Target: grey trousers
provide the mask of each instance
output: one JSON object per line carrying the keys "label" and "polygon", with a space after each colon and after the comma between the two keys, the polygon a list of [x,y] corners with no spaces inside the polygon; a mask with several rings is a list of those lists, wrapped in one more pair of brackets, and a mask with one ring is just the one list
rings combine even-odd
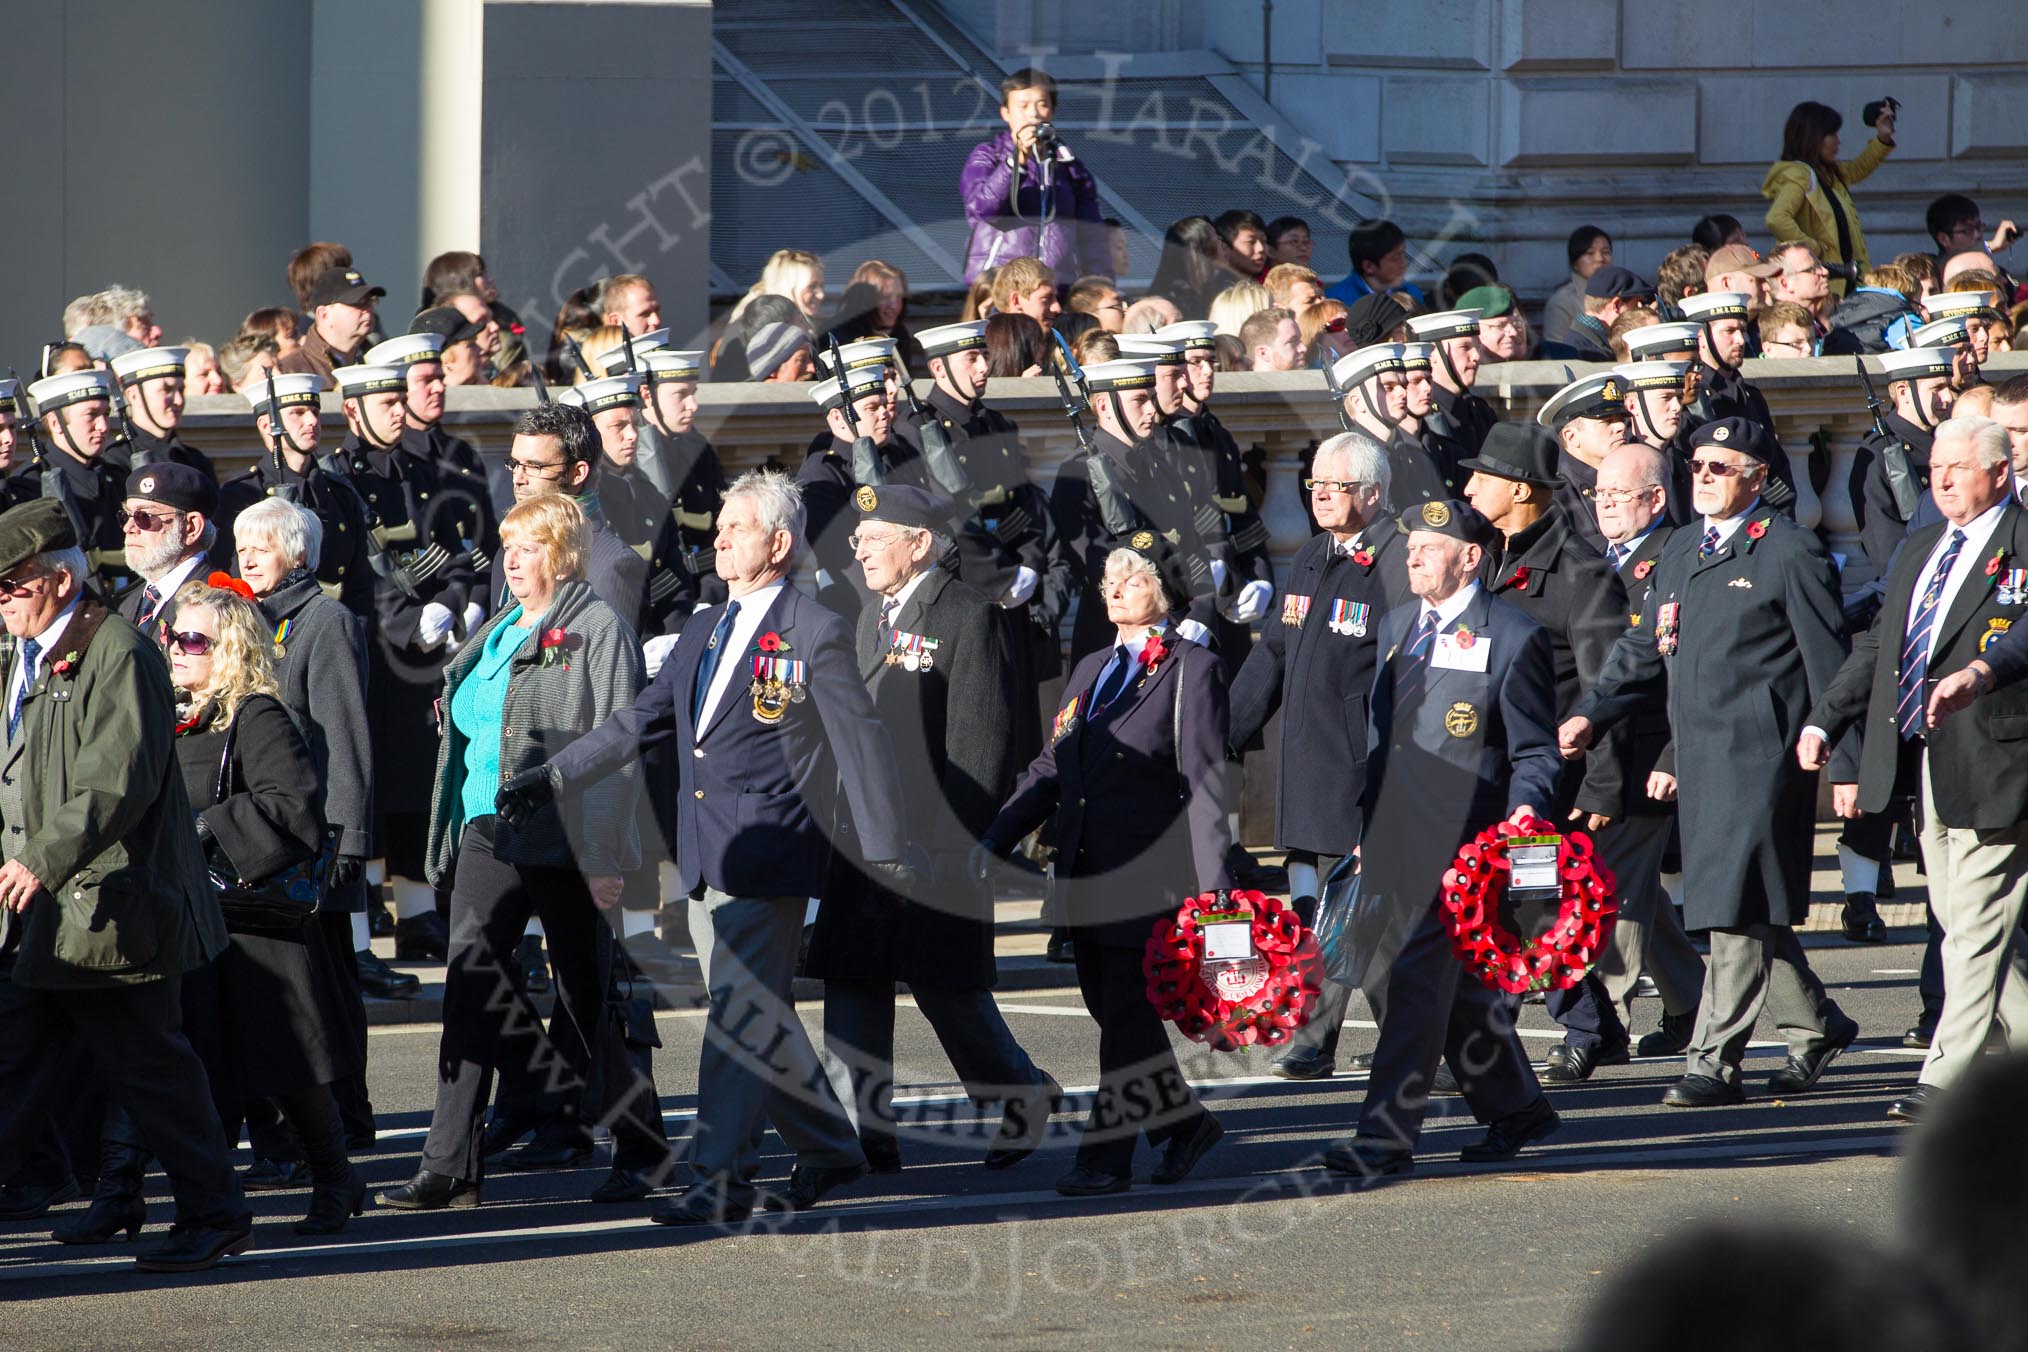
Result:
{"label": "grey trousers", "polygon": [[690,932],[700,958],[710,1003],[698,1074],[698,1108],[689,1160],[701,1185],[720,1189],[727,1203],[750,1203],[759,1166],[762,1131],[770,1122],[802,1166],[836,1167],[865,1162],[863,1150],[793,1004],[791,986],[807,898],[740,898],[709,888],[689,906]]}
{"label": "grey trousers", "polygon": [[1944,998],[1932,1042],[1919,1077],[1921,1084],[1942,1088],[1953,1084],[1982,1052],[1997,1021],[2005,1025],[2010,1046],[2017,1051],[2028,1041],[2028,957],[2024,957],[2021,919],[2028,900],[2028,823],[1998,832],[1946,827],[1937,819],[1926,761],[1921,784],[1923,815],[1921,834],[1932,912],[1943,931],[1941,946]]}
{"label": "grey trousers", "polygon": [[1801,1054],[1829,1036],[1830,1026],[1844,1017],[1812,970],[1793,930],[1787,926],[1755,925],[1709,931],[1710,950],[1702,999],[1687,1056],[1686,1072],[1737,1084],[1744,1052],[1763,1006],[1771,1013],[1794,1054]]}
{"label": "grey trousers", "polygon": [[1631,1014],[1631,993],[1644,968],[1654,981],[1667,1014],[1682,1015],[1696,1009],[1705,976],[1704,965],[1660,883],[1661,866],[1674,820],[1668,816],[1634,816],[1612,823],[1598,834],[1600,861],[1615,874],[1620,909],[1609,948],[1595,969],[1610,997],[1623,1014]]}

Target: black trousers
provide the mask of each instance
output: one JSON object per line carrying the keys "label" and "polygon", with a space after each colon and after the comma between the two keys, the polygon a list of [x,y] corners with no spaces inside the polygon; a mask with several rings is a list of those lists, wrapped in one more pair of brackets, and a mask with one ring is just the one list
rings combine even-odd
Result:
{"label": "black trousers", "polygon": [[187,1226],[234,1226],[251,1217],[232,1167],[204,1067],[181,1030],[180,980],[169,978],[140,984],[89,990],[32,990],[0,981],[0,1178],[12,1176],[43,1135],[80,1057],[91,1056],[115,1103],[129,1114],[148,1149],[161,1161],[176,1201],[176,1223]]}
{"label": "black trousers", "polygon": [[368,1046],[367,1019],[354,958],[351,912],[328,910],[321,911],[314,922],[324,927],[326,946],[340,972],[336,984],[345,1021],[343,1033],[356,1049],[360,1072],[340,1077],[331,1084],[348,1141],[371,1142],[376,1132],[374,1112],[365,1084]]}
{"label": "black trousers", "polygon": [[1166,1026],[1148,999],[1142,949],[1102,945],[1098,930],[1072,927],[1075,967],[1084,1004],[1099,1026],[1099,1086],[1077,1150],[1077,1165],[1122,1177],[1131,1176],[1134,1149],[1142,1133],[1156,1146],[1194,1132],[1205,1111],[1178,1066]]}
{"label": "black trousers", "polygon": [[[1303,1025],[1297,1031],[1283,1055],[1316,1055],[1334,1061],[1352,989],[1322,975],[1318,995],[1306,1011]],[[1286,857],[1290,865],[1307,864],[1315,867],[1320,893],[1326,880],[1344,856],[1291,850]],[[1292,896],[1292,903],[1306,926],[1315,927],[1320,898],[1314,895]]]}

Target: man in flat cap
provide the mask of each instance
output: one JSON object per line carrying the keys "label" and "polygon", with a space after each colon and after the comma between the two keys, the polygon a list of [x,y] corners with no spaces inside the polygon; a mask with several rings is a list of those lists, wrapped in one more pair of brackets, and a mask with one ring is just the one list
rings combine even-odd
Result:
{"label": "man in flat cap", "polygon": [[312,316],[311,330],[295,351],[282,358],[277,369],[284,374],[311,373],[329,379],[336,367],[357,364],[374,327],[376,303],[386,294],[384,288],[368,284],[357,271],[349,267],[328,268],[312,282],[307,302]]}
{"label": "man in flat cap", "polygon": [[180,978],[222,952],[227,934],[202,858],[172,741],[175,715],[168,667],[138,630],[85,590],[87,567],[71,522],[58,502],[42,500],[0,513],[0,669],[5,679],[0,768],[0,964],[12,969],[0,984],[0,1177],[10,1177],[43,1131],[76,1059],[90,1056],[118,1105],[132,1117],[170,1178],[177,1218],[165,1244],[139,1256],[143,1270],[195,1272],[249,1246],[252,1227],[203,1068],[181,1030]]}
{"label": "man in flat cap", "polygon": [[1327,1151],[1326,1167],[1361,1179],[1411,1172],[1439,1060],[1448,1060],[1470,1108],[1489,1131],[1460,1155],[1466,1163],[1503,1161],[1555,1130],[1560,1121],[1542,1093],[1503,997],[1466,972],[1453,953],[1439,904],[1441,880],[1461,843],[1503,819],[1520,821],[1547,809],[1556,796],[1555,676],[1550,638],[1538,623],[1479,584],[1483,558],[1499,539],[1497,528],[1466,501],[1419,502],[1400,517],[1413,602],[1380,621],[1381,662],[1372,692],[1361,848],[1362,907],[1375,898],[1390,935],[1363,945],[1361,983],[1381,1022],[1369,1084],[1354,1136]]}
{"label": "man in flat cap", "polygon": [[1654,288],[1628,269],[1613,264],[1597,269],[1586,282],[1582,313],[1574,318],[1566,336],[1559,341],[1545,342],[1543,355],[1547,358],[1595,362],[1613,361],[1609,335],[1613,324],[1629,307],[1652,302]]}
{"label": "man in flat cap", "polygon": [[1770,1078],[1769,1092],[1785,1097],[1808,1090],[1858,1033],[1812,972],[1793,928],[1808,918],[1818,776],[1799,767],[1793,753],[1812,704],[1823,698],[1846,655],[1840,594],[1833,567],[1818,538],[1764,501],[1778,449],[1758,421],[1730,417],[1700,426],[1691,436],[1694,507],[1700,515],[1671,538],[1654,570],[1640,622],[1620,638],[1596,686],[1559,729],[1565,756],[1576,757],[1600,734],[1635,711],[1665,698],[1676,747],[1686,929],[1709,931],[1710,957],[1685,1075],[1662,1099],[1667,1106],[1716,1106],[1744,1101],[1740,1067],[1756,1019],[1765,1004],[1789,1039],[1789,1063]]}
{"label": "man in flat cap", "polygon": [[217,487],[200,469],[170,461],[162,461],[134,471],[128,476],[125,502],[120,514],[126,541],[126,565],[144,584],[131,590],[118,604],[118,613],[158,643],[174,624],[176,592],[204,566],[216,541]]}

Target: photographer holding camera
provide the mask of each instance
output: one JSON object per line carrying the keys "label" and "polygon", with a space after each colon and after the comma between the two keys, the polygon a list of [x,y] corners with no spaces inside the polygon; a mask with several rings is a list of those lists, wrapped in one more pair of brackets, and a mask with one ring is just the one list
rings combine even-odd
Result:
{"label": "photographer holding camera", "polygon": [[1052,122],[1057,92],[1053,78],[1038,70],[1023,67],[1002,79],[999,114],[1008,129],[971,150],[962,173],[960,187],[970,231],[964,276],[969,286],[981,273],[1017,257],[1036,257],[1052,268],[1063,290],[1082,275],[1112,275],[1112,255],[1095,183],[1089,171],[1059,139]]}
{"label": "photographer holding camera", "polygon": [[1842,117],[1835,109],[1807,100],[1792,108],[1784,128],[1782,158],[1772,165],[1763,182],[1762,193],[1770,202],[1766,215],[1767,227],[1776,240],[1810,242],[1830,277],[1833,296],[1843,297],[1868,265],[1864,235],[1848,188],[1871,174],[1893,149],[1898,100],[1888,98],[1867,104],[1863,118],[1876,134],[1855,159],[1840,163],[1837,158]]}

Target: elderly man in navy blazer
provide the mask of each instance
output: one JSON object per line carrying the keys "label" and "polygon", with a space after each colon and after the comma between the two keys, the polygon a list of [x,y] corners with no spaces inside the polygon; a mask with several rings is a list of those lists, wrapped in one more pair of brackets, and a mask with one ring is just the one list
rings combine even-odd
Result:
{"label": "elderly man in navy blazer", "polygon": [[[498,810],[509,816],[601,778],[616,766],[666,743],[678,749],[679,780],[674,823],[666,822],[709,990],[710,1016],[700,1060],[698,1118],[691,1159],[698,1181],[651,1216],[662,1224],[732,1223],[752,1210],[763,1123],[769,1120],[798,1157],[786,1193],[768,1198],[769,1208],[800,1210],[867,1171],[863,1150],[793,1007],[790,988],[807,898],[822,894],[834,849],[851,849],[880,883],[907,896],[919,872],[903,862],[905,806],[889,738],[861,681],[848,624],[786,581],[806,526],[800,493],[786,475],[759,470],[743,476],[727,491],[718,521],[717,564],[730,593],[727,604],[700,611],[636,703],[544,765],[504,784]],[[848,813],[858,841],[844,841]]]}

